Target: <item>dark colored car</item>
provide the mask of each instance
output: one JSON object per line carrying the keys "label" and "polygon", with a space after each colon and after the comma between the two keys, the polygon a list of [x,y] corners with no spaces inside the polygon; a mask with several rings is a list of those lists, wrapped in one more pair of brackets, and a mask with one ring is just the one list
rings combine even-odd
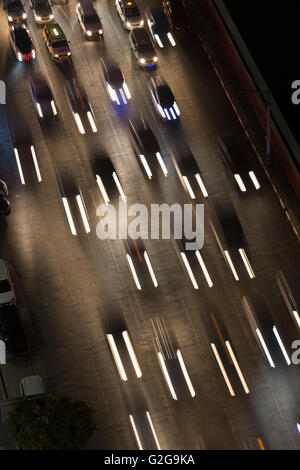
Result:
{"label": "dark colored car", "polygon": [[126,105],[131,97],[129,90],[124,77],[118,65],[114,61],[110,60],[105,60],[101,58],[102,76],[103,81],[107,92],[111,100],[118,106],[122,105]]}
{"label": "dark colored car", "polygon": [[173,30],[181,31],[186,32],[190,30],[192,26],[191,27],[191,22],[184,5],[182,0],[163,0],[162,4],[165,13],[168,19],[170,25]]}
{"label": "dark colored car", "polygon": [[30,37],[29,32],[25,25],[20,25],[18,26],[12,25],[9,30],[9,36],[11,45],[13,49],[18,60],[21,61],[30,62],[31,60],[36,58],[36,55],[34,47]]}
{"label": "dark colored car", "polygon": [[89,38],[98,38],[103,36],[103,28],[99,16],[92,3],[88,0],[82,0],[77,3],[76,7],[76,11],[79,23],[85,36]]}
{"label": "dark colored car", "polygon": [[20,317],[17,307],[14,305],[8,305],[0,308],[0,338],[5,342],[6,348],[6,357],[7,361],[9,361],[27,356],[29,352],[29,346],[27,340]]}
{"label": "dark colored car", "polygon": [[8,21],[11,24],[21,23],[26,21],[27,17],[26,12],[25,14],[24,6],[21,0],[6,0],[5,5],[6,12]]}
{"label": "dark colored car", "polygon": [[174,47],[176,43],[171,32],[171,28],[169,24],[168,20],[162,8],[148,8],[145,14],[148,27],[153,38],[160,48],[162,48],[166,45],[170,44]]}
{"label": "dark colored car", "polygon": [[150,91],[152,100],[156,110],[160,116],[164,121],[175,121],[180,117],[180,112],[175,100],[174,96],[168,84],[163,80],[159,77],[155,78],[151,78],[150,83]]}
{"label": "dark colored car", "polygon": [[54,16],[50,5],[49,0],[30,0],[30,7],[33,11],[34,17],[36,23],[41,24],[47,23],[53,20]]}
{"label": "dark colored car", "polygon": [[30,91],[35,108],[37,114],[39,118],[44,118],[57,115],[57,111],[52,93],[50,88],[47,82],[41,73],[37,73],[30,76],[29,81],[29,85]]}

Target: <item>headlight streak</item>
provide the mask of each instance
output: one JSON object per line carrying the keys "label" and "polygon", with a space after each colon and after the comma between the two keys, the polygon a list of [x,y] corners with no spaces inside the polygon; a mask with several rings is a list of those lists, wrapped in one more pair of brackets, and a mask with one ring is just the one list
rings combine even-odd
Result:
{"label": "headlight streak", "polygon": [[192,397],[194,397],[196,394],[191,381],[185,365],[182,355],[180,350],[178,349],[176,352],[177,357],[183,373],[185,379],[189,390]]}
{"label": "headlight streak", "polygon": [[22,185],[25,185],[25,181],[23,173],[22,168],[20,161],[19,154],[17,148],[14,148],[14,152],[18,169],[20,178],[21,180]]}
{"label": "headlight streak", "polygon": [[122,334],[123,338],[125,343],[130,357],[136,374],[138,378],[142,377],[142,372],[134,350],[129,336],[128,331],[123,331]]}
{"label": "headlight streak", "polygon": [[77,203],[80,211],[84,226],[86,233],[89,233],[90,231],[90,227],[89,225],[87,216],[82,199],[80,195],[77,195],[76,198]]}
{"label": "headlight streak", "polygon": [[260,185],[258,181],[254,172],[252,171],[250,171],[249,174],[250,177],[256,190],[260,189]]}
{"label": "headlight streak", "polygon": [[246,188],[240,175],[238,174],[234,174],[234,177],[238,185],[241,192],[246,192]]}
{"label": "headlight streak", "polygon": [[42,180],[41,174],[39,168],[39,167],[36,156],[35,150],[33,145],[31,145],[30,148],[34,165],[36,171],[38,182],[41,182]]}
{"label": "headlight streak", "polygon": [[164,112],[168,120],[171,120],[171,118],[167,109],[168,108],[164,108]]}
{"label": "headlight streak", "polygon": [[70,209],[68,201],[66,197],[62,197],[62,200],[63,204],[66,214],[67,218],[71,231],[71,232],[75,237],[77,234],[73,220]]}
{"label": "headlight streak", "polygon": [[147,252],[145,249],[144,253],[144,257],[150,274],[152,281],[154,285],[154,287],[157,287],[158,285],[158,283],[153,269]]}
{"label": "headlight streak", "polygon": [[57,110],[55,105],[54,100],[50,100],[52,101],[50,102],[52,110],[54,115],[57,115]]}
{"label": "headlight streak", "polygon": [[156,41],[160,48],[163,48],[164,47],[162,42],[159,37],[158,34],[155,34],[154,37]]}
{"label": "headlight streak", "polygon": [[42,110],[40,105],[41,104],[37,102],[36,104],[39,116],[42,118],[43,118],[43,115]]}
{"label": "headlight streak", "polygon": [[116,172],[113,172],[112,175],[119,192],[120,196],[122,197],[123,201],[126,201],[126,196],[123,190],[117,175]]}
{"label": "headlight streak", "polygon": [[143,450],[143,449],[140,438],[139,437],[136,426],[135,427],[135,423],[132,415],[130,415],[130,420],[134,433],[139,449],[139,450]]}
{"label": "headlight streak", "polygon": [[119,91],[122,97],[123,103],[126,104],[127,104],[127,102],[124,92],[122,88],[120,88]]}
{"label": "headlight streak", "polygon": [[199,288],[193,273],[188,261],[185,253],[183,252],[181,252],[181,256],[183,260],[184,264],[189,275],[191,281],[194,288],[195,289],[199,289]]}
{"label": "headlight streak", "polygon": [[81,119],[78,113],[76,112],[72,114],[74,115],[74,117],[78,130],[80,134],[85,134],[85,130],[82,123]]}
{"label": "headlight streak", "polygon": [[239,278],[236,271],[230,256],[228,251],[226,250],[224,250],[224,253],[231,270],[233,274],[236,281],[239,281]]}
{"label": "headlight streak", "polygon": [[293,314],[300,329],[300,318],[298,312],[295,310],[293,310]]}
{"label": "headlight streak", "polygon": [[248,273],[248,274],[251,279],[255,278],[255,275],[252,268],[245,251],[245,250],[241,248],[240,247],[239,252],[241,256]]}
{"label": "headlight streak", "polygon": [[91,111],[88,111],[87,114],[88,119],[93,132],[95,133],[97,132],[97,128],[92,114]]}
{"label": "headlight streak", "polygon": [[156,156],[163,172],[165,177],[169,176],[168,175],[168,171],[163,159],[159,151],[158,153],[157,151]]}
{"label": "headlight streak", "polygon": [[130,269],[135,282],[136,286],[138,290],[141,290],[141,286],[133,264],[133,262],[129,254],[127,254],[127,258]]}
{"label": "headlight streak", "polygon": [[270,354],[265,342],[261,333],[259,329],[257,328],[256,327],[256,332],[262,346],[265,353],[272,368],[275,368],[275,365]]}
{"label": "headlight streak", "polygon": [[159,352],[157,353],[159,361],[159,362],[161,366],[164,376],[170,391],[171,395],[174,400],[177,400],[177,397],[174,389],[168,372],[166,367],[164,359],[161,352]]}
{"label": "headlight streak", "polygon": [[290,365],[291,363],[291,361],[288,355],[281,338],[277,329],[274,324],[273,327],[273,332],[276,338],[281,350],[284,357],[287,363],[287,365]]}
{"label": "headlight streak", "polygon": [[127,378],[124,367],[119,354],[114,338],[112,334],[106,334],[107,339],[113,356],[119,373],[121,380],[126,381],[127,381]]}
{"label": "headlight streak", "polygon": [[176,46],[176,43],[170,31],[168,34],[167,32],[167,36],[170,42],[173,47]]}
{"label": "headlight streak", "polygon": [[149,411],[147,411],[146,414],[148,421],[150,425],[151,430],[155,440],[156,445],[158,450],[161,450],[161,448],[155,431]]}
{"label": "headlight streak", "polygon": [[250,391],[243,375],[239,365],[236,359],[235,355],[233,351],[230,343],[228,339],[225,343],[231,358],[233,363],[241,382],[243,387],[246,394],[249,394],[250,392]]}
{"label": "headlight streak", "polygon": [[201,178],[200,174],[196,174],[195,177],[198,183],[202,193],[205,198],[208,197],[208,193],[204,184]]}
{"label": "headlight streak", "polygon": [[144,155],[139,155],[139,157],[144,167],[146,172],[149,179],[153,178],[151,177],[153,176],[149,166],[146,159]]}
{"label": "headlight streak", "polygon": [[36,54],[35,49],[32,49],[32,53],[30,54],[32,54],[32,58],[35,59],[36,58]]}
{"label": "headlight streak", "polygon": [[156,100],[155,102],[157,106],[158,110],[162,117],[163,118],[164,118],[165,120],[166,116],[162,108],[159,104],[156,103]]}
{"label": "headlight streak", "polygon": [[187,177],[186,176],[182,176],[184,183],[189,194],[191,198],[191,199],[195,199],[196,198],[191,186]]}
{"label": "headlight streak", "polygon": [[108,205],[110,202],[110,200],[107,194],[106,190],[102,181],[102,180],[98,174],[96,176],[96,181],[100,190],[101,193],[106,205]]}
{"label": "headlight streak", "polygon": [[211,343],[211,346],[216,359],[228,389],[231,396],[235,396],[235,393],[229,379],[227,374],[220,357],[216,347],[214,343]]}
{"label": "headlight streak", "polygon": [[178,116],[180,116],[180,111],[178,107],[176,102],[174,100],[173,108],[174,108],[177,115]]}
{"label": "headlight streak", "polygon": [[131,95],[128,87],[125,81],[123,83],[123,88],[126,96],[128,100],[131,99]]}
{"label": "headlight streak", "polygon": [[112,101],[113,101],[117,103],[117,105],[120,105],[120,102],[116,92],[111,86],[110,84],[107,84],[108,91]]}
{"label": "headlight streak", "polygon": [[24,60],[22,58],[22,54],[19,52],[18,51],[17,56],[18,60],[20,61]]}
{"label": "headlight streak", "polygon": [[204,262],[202,257],[199,251],[200,250],[196,250],[196,256],[198,260],[202,270],[207,282],[209,287],[211,288],[213,285],[213,283],[210,277]]}

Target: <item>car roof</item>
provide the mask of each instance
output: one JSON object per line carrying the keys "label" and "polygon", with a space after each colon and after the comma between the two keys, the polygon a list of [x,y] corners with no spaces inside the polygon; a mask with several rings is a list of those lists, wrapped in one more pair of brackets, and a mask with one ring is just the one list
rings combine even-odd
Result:
{"label": "car roof", "polygon": [[51,96],[51,92],[48,84],[42,74],[36,74],[31,76],[31,79],[34,84],[35,87],[38,94],[43,94],[48,93],[50,97]]}
{"label": "car roof", "polygon": [[159,26],[164,26],[169,25],[167,18],[162,8],[158,7],[154,8],[149,9],[149,14],[151,14]]}
{"label": "car roof", "polygon": [[134,28],[131,32],[131,34],[135,36],[136,40],[141,44],[146,43],[151,43],[151,40],[149,35],[146,29],[144,28]]}
{"label": "car roof", "polygon": [[108,75],[108,77],[111,83],[117,84],[121,86],[123,82],[123,76],[121,71],[118,65],[113,61],[103,61],[104,67]]}
{"label": "car roof", "polygon": [[93,14],[97,13],[93,5],[90,0],[80,0],[79,2],[81,6],[84,11],[85,14],[89,13]]}
{"label": "car roof", "polygon": [[163,85],[159,85],[156,87],[160,99],[163,104],[164,101],[165,105],[166,106],[172,106],[174,101],[174,96],[171,90],[167,84],[161,84]]}
{"label": "car roof", "polygon": [[52,37],[54,39],[65,39],[65,35],[62,29],[58,23],[50,23],[52,24],[47,24],[46,27],[47,28],[49,33]]}

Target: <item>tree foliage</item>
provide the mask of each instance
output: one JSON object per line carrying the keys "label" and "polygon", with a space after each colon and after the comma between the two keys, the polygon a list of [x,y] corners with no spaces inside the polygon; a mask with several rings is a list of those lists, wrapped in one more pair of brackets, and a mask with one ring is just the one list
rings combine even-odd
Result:
{"label": "tree foliage", "polygon": [[74,400],[70,396],[48,394],[41,398],[21,401],[12,407],[8,415],[8,422],[14,437],[20,448],[26,450],[79,450],[83,448],[96,427],[93,421],[93,410],[84,401]]}

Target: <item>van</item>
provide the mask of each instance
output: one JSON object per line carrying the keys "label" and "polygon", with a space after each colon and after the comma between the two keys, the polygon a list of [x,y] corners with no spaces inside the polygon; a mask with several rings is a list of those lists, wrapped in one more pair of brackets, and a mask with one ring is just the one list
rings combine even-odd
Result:
{"label": "van", "polygon": [[46,24],[43,30],[43,37],[45,41],[47,47],[51,55],[53,61],[58,62],[64,62],[70,60],[71,52],[69,46],[69,42],[68,42],[64,33],[60,26],[56,22],[51,24]]}
{"label": "van", "polygon": [[38,395],[46,393],[45,387],[43,383],[42,378],[38,375],[33,375],[35,376],[30,376],[22,378],[20,382],[20,392],[21,396],[28,397],[26,396]]}

